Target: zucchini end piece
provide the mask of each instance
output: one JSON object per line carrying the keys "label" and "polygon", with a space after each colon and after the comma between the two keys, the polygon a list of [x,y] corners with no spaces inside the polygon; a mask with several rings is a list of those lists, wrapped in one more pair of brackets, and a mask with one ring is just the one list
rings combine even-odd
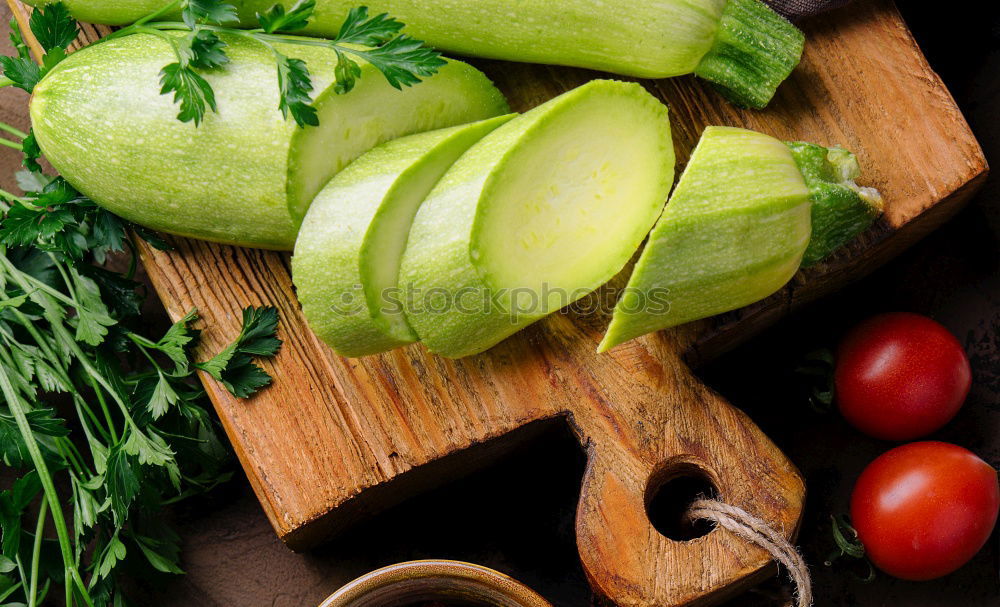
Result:
{"label": "zucchini end piece", "polygon": [[598,347],[599,353],[643,335],[732,310],[766,298],[786,284],[798,269],[810,239],[810,192],[786,144],[767,135],[737,128],[707,126],[662,215],[652,232],[616,307],[604,339]]}
{"label": "zucchini end piece", "polygon": [[845,149],[837,147],[829,148],[805,142],[787,142],[788,147],[809,189],[812,202],[812,237],[803,258],[803,267],[814,265],[829,256],[832,252],[848,243],[872,225],[883,212],[885,202],[876,188],[858,186],[855,181],[861,174],[860,167],[854,154]]}
{"label": "zucchini end piece", "polygon": [[693,73],[713,83],[723,96],[739,106],[757,109],[766,107],[778,87],[791,73],[800,61],[804,46],[804,34],[793,25],[759,0],[729,0],[724,9],[713,47],[702,59]]}

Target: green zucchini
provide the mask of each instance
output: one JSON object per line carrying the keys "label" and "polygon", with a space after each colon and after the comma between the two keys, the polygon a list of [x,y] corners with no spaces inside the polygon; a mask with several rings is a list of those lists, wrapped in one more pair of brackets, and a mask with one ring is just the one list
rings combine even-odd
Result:
{"label": "green zucchini", "polygon": [[482,352],[520,329],[591,292],[618,273],[634,253],[660,213],[673,180],[674,157],[667,108],[637,84],[598,80],[562,95],[501,126],[477,143],[448,171],[421,206],[414,220],[400,270],[399,285],[404,296],[406,317],[422,342],[433,352],[449,357],[462,357]]}
{"label": "green zucchini", "polygon": [[292,266],[298,297],[310,326],[317,335],[341,355],[355,357],[379,353],[414,342],[418,338],[407,322],[396,291],[400,263],[412,221],[420,205],[439,179],[470,146],[514,116],[507,115],[467,125],[403,137],[378,146],[355,161],[330,181],[317,197],[306,216],[296,243]]}
{"label": "green zucchini", "polygon": [[616,305],[609,329],[599,347],[599,352],[645,334],[734,309],[762,299],[781,288],[796,273],[811,238],[810,192],[787,145],[774,138],[748,130],[726,127],[707,127],[657,224],[653,229],[631,277]]}
{"label": "green zucchini", "polygon": [[802,262],[803,267],[814,265],[870,227],[882,213],[884,204],[881,196],[875,188],[858,186],[855,181],[861,174],[860,167],[854,154],[842,148],[827,148],[806,142],[788,142],[788,146],[810,190],[812,201],[812,236]]}
{"label": "green zucchini", "polygon": [[[372,13],[387,12],[407,25],[406,32],[436,48],[464,55],[516,61],[583,67],[636,77],[662,78],[694,73],[716,84],[726,96],[742,106],[764,107],[801,58],[804,40],[802,33],[759,0],[660,0],[656,2],[628,0],[464,0],[367,0]],[[112,3],[105,0],[64,0],[75,17],[88,21],[121,26],[168,4],[163,0],[132,0]],[[359,4],[357,0],[316,0],[315,16],[303,32],[328,37],[335,37],[349,10]],[[256,25],[256,14],[265,11],[275,4],[275,0],[234,0],[244,26]],[[278,2],[290,8],[293,0]]]}
{"label": "green zucchini", "polygon": [[231,64],[204,74],[214,89],[219,111],[208,113],[200,126],[177,121],[177,108],[169,96],[159,94],[159,70],[176,59],[169,43],[157,35],[135,34],[86,47],[65,59],[36,86],[30,106],[33,129],[41,149],[55,168],[77,189],[116,214],[156,230],[225,243],[276,249],[291,249],[301,220],[313,198],[332,176],[365,151],[392,138],[492,117],[509,112],[505,99],[483,74],[466,64],[453,60],[422,84],[397,92],[367,63],[361,68],[365,74],[350,95],[337,95],[334,90],[336,55],[331,49],[276,43],[281,53],[306,61],[313,77],[320,127],[299,128],[278,111],[277,71],[269,49],[243,37],[223,34]]}

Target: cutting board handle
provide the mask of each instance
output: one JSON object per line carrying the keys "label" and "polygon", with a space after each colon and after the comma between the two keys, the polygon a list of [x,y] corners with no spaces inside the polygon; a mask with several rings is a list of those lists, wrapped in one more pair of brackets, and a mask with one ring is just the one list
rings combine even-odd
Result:
{"label": "cutting board handle", "polygon": [[[585,570],[595,590],[620,607],[665,607],[712,604],[744,590],[773,570],[770,554],[723,529],[717,528],[688,541],[667,538],[650,521],[649,504],[660,490],[670,491],[678,477],[696,477],[711,484],[715,496],[762,519],[791,540],[796,533],[804,502],[804,486],[795,468],[749,418],[702,384],[678,361],[677,381],[667,381],[649,395],[649,402],[617,403],[604,414],[577,420],[591,455],[583,483],[576,524],[578,547]],[[634,423],[625,423],[614,412],[630,409],[639,412]],[[667,495],[659,500],[692,500],[695,495]]]}

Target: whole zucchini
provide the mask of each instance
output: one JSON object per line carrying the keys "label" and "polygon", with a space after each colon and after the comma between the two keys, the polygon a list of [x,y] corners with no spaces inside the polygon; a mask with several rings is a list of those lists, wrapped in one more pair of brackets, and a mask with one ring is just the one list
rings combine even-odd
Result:
{"label": "whole zucchini", "polygon": [[118,215],[159,231],[226,243],[274,249],[292,249],[300,222],[315,195],[333,175],[370,148],[395,137],[489,118],[509,111],[504,98],[483,74],[465,63],[452,61],[420,85],[397,91],[367,63],[355,89],[346,96],[334,92],[336,55],[331,49],[275,43],[283,54],[306,61],[313,77],[320,126],[299,128],[279,112],[275,62],[269,49],[243,37],[222,34],[231,63],[204,74],[214,89],[219,111],[208,113],[200,126],[177,121],[177,108],[169,96],[160,94],[159,70],[176,59],[167,40],[150,34],[135,34],[91,45],[67,57],[35,87],[30,107],[33,129],[42,151],[56,169],[81,192]]}
{"label": "whole zucchini", "polygon": [[[660,0],[655,2],[627,0],[318,0],[313,18],[303,33],[335,37],[350,9],[365,3],[373,13],[387,12],[407,25],[406,32],[436,48],[464,55],[524,62],[574,66],[645,78],[662,78],[694,73],[716,84],[725,95],[740,105],[763,108],[800,59],[804,39],[801,32],[759,0]],[[63,0],[77,19],[115,25],[130,23],[170,3],[163,0]],[[244,26],[256,25],[256,15],[277,4],[292,7],[294,0],[229,0],[237,8]],[[29,0],[36,5],[51,0]]]}

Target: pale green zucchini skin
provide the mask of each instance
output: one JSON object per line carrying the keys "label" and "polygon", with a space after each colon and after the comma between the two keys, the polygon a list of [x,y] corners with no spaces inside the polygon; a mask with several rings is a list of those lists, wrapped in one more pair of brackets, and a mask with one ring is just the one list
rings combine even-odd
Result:
{"label": "pale green zucchini skin", "polygon": [[[586,295],[617,274],[632,256],[659,215],[673,180],[674,157],[667,108],[637,84],[608,81],[593,81],[536,108],[493,131],[457,161],[423,203],[415,218],[400,270],[399,286],[407,295],[406,314],[411,326],[430,351],[453,359],[480,353],[531,323]],[[549,287],[549,296],[539,295],[534,307],[514,301],[514,288],[541,294],[541,281]],[[573,192],[567,199],[562,189]]]}
{"label": "pale green zucchini skin", "polygon": [[396,289],[399,266],[413,218],[420,204],[440,178],[467,149],[488,133],[514,117],[507,115],[470,124],[403,137],[380,145],[362,156],[333,178],[316,198],[306,216],[298,237],[292,262],[292,273],[304,314],[313,331],[339,354],[349,357],[372,355],[412,343],[418,339],[406,321]]}
{"label": "pale green zucchini skin", "polygon": [[810,239],[810,192],[787,146],[773,137],[743,129],[707,126],[658,223],[654,227],[627,286],[617,304],[608,330],[598,349],[602,352],[644,334],[735,309],[760,300],[780,289],[797,271]]}
{"label": "pale green zucchini skin", "polygon": [[56,3],[61,1],[68,9],[74,18],[82,22],[112,25],[122,25],[129,24],[169,4],[167,0],[25,0],[25,4],[38,7]]}
{"label": "pale green zucchini skin", "polygon": [[301,129],[279,112],[277,77],[273,54],[264,46],[239,36],[223,36],[231,64],[204,74],[215,90],[219,112],[208,112],[200,126],[177,121],[178,108],[169,96],[160,94],[159,71],[175,59],[169,44],[157,36],[138,34],[95,44],[67,57],[35,87],[30,109],[34,132],[45,156],[69,182],[100,205],[125,218],[158,231],[231,244],[274,249],[291,249],[300,223],[309,203],[326,181],[357,156],[383,141],[404,135],[483,119],[509,112],[501,93],[478,70],[459,62],[450,62],[436,75],[411,88],[397,92],[371,65],[365,65],[356,89],[345,96],[333,93],[335,53],[324,48],[279,44],[282,53],[305,61],[313,75],[320,126]]}
{"label": "pale green zucchini skin", "polygon": [[[800,61],[804,39],[802,33],[759,0],[600,0],[369,0],[365,2],[372,14],[386,12],[406,24],[406,32],[438,49],[464,55],[523,62],[575,66],[636,77],[662,78],[694,73],[717,84],[725,95],[742,106],[765,107],[777,87]],[[72,11],[81,19],[118,25],[128,23],[167,4],[162,0],[131,0],[119,6],[106,0],[67,0]],[[314,17],[303,33],[328,37],[335,37],[349,10],[360,4],[354,0],[317,0]],[[246,27],[256,25],[256,14],[268,10],[276,0],[233,0]],[[283,0],[279,3],[290,6],[293,0]]]}
{"label": "pale green zucchini skin", "polygon": [[884,204],[881,196],[875,188],[858,186],[855,182],[861,175],[860,166],[854,154],[842,148],[829,148],[805,142],[788,142],[788,146],[810,190],[812,202],[812,236],[802,262],[803,268],[816,264],[869,228],[883,212]]}

